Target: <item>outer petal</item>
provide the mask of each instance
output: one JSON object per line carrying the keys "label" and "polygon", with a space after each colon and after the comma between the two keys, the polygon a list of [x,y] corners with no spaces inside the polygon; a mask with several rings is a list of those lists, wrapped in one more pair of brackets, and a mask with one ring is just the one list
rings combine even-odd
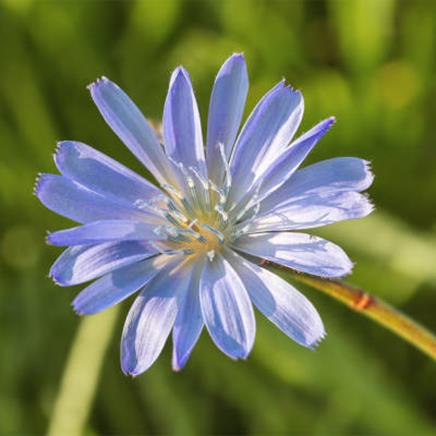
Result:
{"label": "outer petal", "polygon": [[77,182],[95,192],[107,196],[112,196],[119,201],[125,201],[135,205],[139,201],[145,201],[158,196],[162,194],[160,190],[139,175],[109,157],[87,145],[79,142],[71,141],[63,141],[58,144],[58,148],[55,156],[55,162],[59,170],[64,176]]}
{"label": "outer petal", "polygon": [[161,271],[140,294],[136,299],[130,310],[124,326],[121,344],[121,365],[124,372],[135,376],[147,370],[154,362],[161,352],[175,321],[181,296],[186,294],[192,272],[192,265],[182,265],[183,257],[170,259],[166,256],[166,262]]}
{"label": "outer petal", "polygon": [[35,188],[35,193],[41,202],[49,209],[63,216],[82,223],[110,219],[140,220],[157,223],[161,221],[154,212],[149,212],[145,210],[141,210],[121,203],[115,200],[96,193],[73,181],[61,176],[49,174],[42,174],[37,181]]}
{"label": "outer petal", "polygon": [[219,256],[211,262],[207,260],[200,281],[200,299],[203,318],[210,335],[219,349],[232,358],[236,359],[247,357],[253,345],[255,336],[255,320],[252,306],[244,285],[227,260]]}
{"label": "outer petal", "polygon": [[200,118],[199,112],[189,76],[185,68],[179,67],[172,74],[163,114],[163,127],[164,141],[167,154],[175,161],[183,164],[186,168],[193,167],[197,169],[203,176],[207,176]]}
{"label": "outer petal", "polygon": [[[249,224],[249,232],[252,233],[256,232],[294,230],[313,228],[330,224],[345,220],[360,218],[368,215],[373,210],[373,206],[365,195],[352,191],[338,191],[334,192],[319,194],[310,194],[303,196],[292,198],[277,207],[270,210],[260,210],[258,215],[254,221]],[[244,223],[239,226],[243,227]]]}
{"label": "outer petal", "polygon": [[95,314],[124,300],[144,286],[160,271],[155,267],[158,258],[147,259],[119,269],[100,278],[80,292],[74,300],[72,304],[76,312],[80,315],[84,315]]}
{"label": "outer petal", "polygon": [[220,183],[223,175],[223,166],[218,164],[222,159],[219,143],[223,145],[226,157],[229,159],[241,121],[248,90],[248,75],[245,60],[243,54],[233,54],[222,66],[217,75],[212,92],[209,109],[207,133],[207,157],[209,178],[216,183]]}
{"label": "outer petal", "polygon": [[[321,122],[303,135],[295,141],[272,163],[269,166],[258,180],[256,186],[260,185],[259,198],[263,199],[268,195],[284,184],[298,168],[319,140],[327,131],[334,122],[334,116]],[[248,196],[252,195],[249,192]]]}
{"label": "outer petal", "polygon": [[103,221],[98,221],[73,228],[50,233],[47,238],[49,243],[59,246],[67,246],[93,244],[98,244],[113,241],[152,241],[162,239],[154,231],[157,226],[145,222],[124,220],[107,220]]}
{"label": "outer petal", "polygon": [[269,260],[276,263],[281,264],[296,270],[310,274],[323,277],[340,277],[348,274],[351,270],[353,265],[345,253],[341,248],[334,244],[321,238],[302,233],[289,233],[280,232],[276,233],[261,233],[245,235],[237,240],[234,244],[235,249],[242,251],[251,255]]}
{"label": "outer petal", "polygon": [[131,241],[126,242],[107,243],[90,246],[79,246],[71,247],[64,251],[51,268],[50,275],[60,286],[69,286],[83,283],[113,271],[117,269],[145,259],[157,253],[156,249],[150,245],[143,242]]}
{"label": "outer petal", "polygon": [[303,108],[303,99],[301,93],[290,89],[283,81],[278,84],[267,94],[261,100],[255,108],[245,124],[236,144],[230,165],[233,179],[233,187],[230,195],[233,201],[237,202],[259,176],[265,168],[269,166],[289,143],[298,127],[302,116]]}
{"label": "outer petal", "polygon": [[318,312],[308,299],[294,287],[273,273],[250,262],[233,252],[230,258],[235,269],[242,280],[255,306],[272,322],[287,335],[301,345],[312,348],[325,336],[324,326]]}
{"label": "outer petal", "polygon": [[341,157],[327,160],[316,163],[296,171],[282,186],[262,201],[261,206],[261,211],[267,211],[280,206],[297,197],[311,195],[319,195],[330,194],[335,192],[352,191],[360,192],[366,189],[372,184],[374,177],[369,167],[369,162],[361,159],[350,157]]}
{"label": "outer petal", "polygon": [[102,78],[91,84],[89,88],[93,99],[103,117],[108,124],[129,149],[146,167],[156,178],[161,183],[170,182],[172,179],[172,173],[167,159],[160,145],[156,134],[141,112],[125,92],[120,89],[117,85],[103,76]]}
{"label": "outer petal", "polygon": [[199,282],[202,270],[204,265],[202,261],[198,261],[194,268],[188,288],[185,297],[180,299],[180,305],[173,330],[173,348],[172,363],[173,369],[177,371],[182,369],[186,363],[192,351],[200,336],[204,323],[201,311],[199,296]]}

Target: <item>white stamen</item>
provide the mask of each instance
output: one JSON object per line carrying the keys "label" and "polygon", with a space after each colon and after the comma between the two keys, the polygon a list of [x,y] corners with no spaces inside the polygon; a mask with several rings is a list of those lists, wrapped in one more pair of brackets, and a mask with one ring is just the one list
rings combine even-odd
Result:
{"label": "white stamen", "polygon": [[221,245],[222,244],[225,242],[225,238],[223,234],[219,231],[216,229],[212,227],[207,224],[200,224],[202,227],[215,234],[217,237]]}
{"label": "white stamen", "polygon": [[201,205],[199,197],[197,192],[195,183],[192,177],[189,176],[186,178],[189,190],[192,200],[192,202],[194,209],[201,209]]}
{"label": "white stamen", "polygon": [[179,250],[171,250],[163,251],[162,254],[169,255],[181,255],[179,254],[186,255],[190,255],[194,253],[195,252],[191,249],[183,249]]}
{"label": "white stamen", "polygon": [[167,184],[161,184],[161,187],[165,190],[172,194],[181,200],[183,197],[181,193],[171,185]]}
{"label": "white stamen", "polygon": [[188,221],[188,220],[179,210],[175,204],[171,199],[167,199],[166,202],[167,205],[170,211],[169,213],[179,221],[183,223],[189,222]]}
{"label": "white stamen", "polygon": [[178,231],[182,234],[188,234],[188,235],[193,237],[202,243],[206,243],[208,241],[202,235],[194,231],[190,228],[186,228],[188,229],[181,229]]}
{"label": "white stamen", "polygon": [[215,211],[217,211],[219,220],[220,228],[223,229],[225,228],[228,222],[229,217],[227,213],[224,210],[221,204],[217,204],[215,207]]}
{"label": "white stamen", "polygon": [[184,196],[181,200],[181,202],[183,205],[188,215],[192,218],[194,214],[194,212],[190,203]]}
{"label": "white stamen", "polygon": [[201,191],[201,195],[203,202],[206,211],[210,211],[210,202],[209,189],[209,185],[208,181],[203,178],[194,167],[189,167],[190,170],[195,176],[203,187],[203,191]]}
{"label": "white stamen", "polygon": [[180,224],[180,222],[172,215],[168,212],[164,212],[164,217],[172,224],[176,226],[179,226]]}
{"label": "white stamen", "polygon": [[221,189],[217,187],[214,183],[210,181],[210,188],[218,194],[219,198],[219,203],[223,205],[225,204],[227,200],[226,193]]}

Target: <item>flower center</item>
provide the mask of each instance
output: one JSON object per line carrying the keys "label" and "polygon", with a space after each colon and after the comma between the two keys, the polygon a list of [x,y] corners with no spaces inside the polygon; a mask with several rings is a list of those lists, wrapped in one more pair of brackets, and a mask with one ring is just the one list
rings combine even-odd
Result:
{"label": "flower center", "polygon": [[195,237],[184,245],[186,249],[192,251],[192,253],[196,255],[201,254],[206,254],[209,258],[214,256],[217,251],[218,253],[226,242],[226,235],[216,228],[205,223],[197,223],[192,224],[191,230],[199,235]]}
{"label": "flower center", "polygon": [[217,252],[221,251],[224,245],[231,242],[247,231],[247,223],[254,218],[257,213],[258,202],[255,196],[245,204],[236,205],[227,203],[232,182],[229,168],[222,145],[220,144],[222,162],[216,163],[222,165],[223,175],[221,186],[217,186],[213,181],[204,177],[198,169],[192,167],[186,168],[182,163],[169,159],[174,169],[174,179],[173,184],[161,184],[162,189],[167,193],[143,205],[152,208],[165,219],[165,223],[157,227],[155,231],[160,240],[155,244],[157,249],[166,254],[184,254],[190,256],[207,255],[211,261]]}

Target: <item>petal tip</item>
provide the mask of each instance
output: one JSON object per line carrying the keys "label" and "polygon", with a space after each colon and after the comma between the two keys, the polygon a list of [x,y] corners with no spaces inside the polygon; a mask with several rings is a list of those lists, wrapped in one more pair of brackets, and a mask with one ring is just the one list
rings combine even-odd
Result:
{"label": "petal tip", "polygon": [[251,347],[250,349],[246,351],[242,356],[241,354],[240,360],[246,361],[248,358],[252,350],[251,351]]}
{"label": "petal tip", "polygon": [[81,317],[85,315],[87,315],[87,313],[79,308],[79,305],[77,301],[77,296],[76,298],[71,304],[71,306],[76,315],[77,315]]}
{"label": "petal tip", "polygon": [[368,177],[367,187],[366,189],[370,187],[372,184],[375,178],[375,175],[372,169],[372,165],[371,161],[367,160],[363,160],[364,166],[365,171]]}
{"label": "petal tip", "polygon": [[189,74],[185,68],[181,65],[177,66],[179,67],[176,67],[171,76],[170,84],[172,84],[176,81],[181,80],[189,80]]}
{"label": "petal tip", "polygon": [[33,187],[33,194],[42,202],[43,202],[41,196],[45,185],[48,181],[50,177],[50,175],[46,173],[38,173]]}
{"label": "petal tip", "polygon": [[185,80],[184,67],[180,65],[180,66],[176,67],[171,74],[169,85],[168,95],[171,93],[174,88],[175,87],[180,86],[181,83]]}
{"label": "petal tip", "polygon": [[245,57],[243,52],[234,52],[229,58],[228,60],[231,61],[235,61],[245,63]]}
{"label": "petal tip", "polygon": [[297,100],[298,100],[299,104],[303,102],[303,95],[301,91],[293,86],[293,85],[289,83],[284,79],[283,80],[284,89],[287,90],[291,97]]}
{"label": "petal tip", "polygon": [[112,83],[106,76],[101,76],[94,81],[87,85],[86,88],[92,92],[96,89],[95,88],[103,84]]}
{"label": "petal tip", "polygon": [[45,243],[48,245],[55,245],[52,240],[52,233],[48,232],[47,233],[45,237]]}
{"label": "petal tip", "polygon": [[317,351],[317,350],[321,343],[326,338],[327,334],[324,329],[321,334],[313,341],[308,345],[308,348],[312,351]]}
{"label": "petal tip", "polygon": [[180,372],[185,366],[189,358],[190,353],[186,353],[182,355],[178,355],[180,354],[176,352],[178,351],[174,351],[172,358],[172,368],[174,372]]}
{"label": "petal tip", "polygon": [[69,281],[62,278],[62,270],[58,265],[58,261],[56,261],[50,268],[48,277],[55,283],[55,285],[62,287],[67,287],[72,285]]}
{"label": "petal tip", "polygon": [[132,379],[135,378],[143,372],[143,371],[138,370],[138,368],[134,367],[135,368],[131,368],[127,366],[126,366],[122,363],[121,367],[122,371],[126,376],[130,376]]}
{"label": "petal tip", "polygon": [[365,198],[366,202],[365,213],[358,217],[363,217],[367,216],[376,210],[375,204],[372,202],[368,194],[366,193],[362,193],[361,195]]}
{"label": "petal tip", "polygon": [[38,173],[34,183],[33,190],[33,194],[38,197],[38,195],[40,188],[41,179],[42,173]]}
{"label": "petal tip", "polygon": [[59,164],[62,158],[61,157],[65,148],[67,148],[70,141],[67,141],[63,140],[61,141],[57,141],[53,155],[53,159],[55,163],[59,170]]}
{"label": "petal tip", "polygon": [[173,362],[172,367],[173,372],[180,373],[183,368],[183,366],[176,364],[178,363],[174,363]]}
{"label": "petal tip", "polygon": [[49,274],[49,278],[53,281],[55,285],[62,287],[66,287],[69,285],[64,283],[63,283],[58,275],[51,270],[50,270]]}
{"label": "petal tip", "polygon": [[336,116],[329,116],[331,117],[327,118],[327,123],[329,127],[333,124],[336,123],[337,119],[336,121]]}
{"label": "petal tip", "polygon": [[231,74],[239,72],[244,79],[242,80],[248,81],[248,74],[247,70],[246,61],[243,53],[241,52],[239,53],[234,53],[224,61],[218,72],[217,77],[225,76]]}

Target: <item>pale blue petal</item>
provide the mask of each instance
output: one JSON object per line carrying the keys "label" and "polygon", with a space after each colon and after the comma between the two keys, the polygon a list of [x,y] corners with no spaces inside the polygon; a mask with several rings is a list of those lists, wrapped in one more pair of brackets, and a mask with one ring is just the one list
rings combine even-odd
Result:
{"label": "pale blue petal", "polygon": [[172,363],[173,369],[177,371],[182,369],[185,365],[193,349],[199,338],[203,328],[204,323],[201,311],[199,296],[199,283],[200,277],[203,267],[203,263],[200,259],[195,266],[185,297],[180,299],[180,304],[173,330],[173,346]]}
{"label": "pale blue petal", "polygon": [[121,343],[121,364],[123,372],[134,376],[147,370],[158,357],[162,350],[175,321],[180,303],[181,295],[185,295],[191,278],[192,266],[182,264],[184,257],[173,258],[166,260],[167,264],[161,267],[161,271],[146,287],[136,299],[130,310],[124,326]]}
{"label": "pale blue petal", "polygon": [[76,312],[80,315],[85,315],[94,314],[113,306],[122,301],[146,285],[159,271],[155,266],[157,258],[152,258],[144,261],[137,262],[131,265],[121,268],[98,279],[79,293],[72,304]]}
{"label": "pale blue petal", "polygon": [[62,286],[69,286],[79,284],[96,278],[125,266],[145,259],[157,253],[156,249],[147,243],[134,241],[107,243],[91,246],[76,246],[66,249],[58,258],[50,269],[50,275],[56,283]]}
{"label": "pale blue petal", "polygon": [[172,179],[172,173],[167,159],[159,142],[155,132],[138,108],[123,90],[122,90],[114,83],[104,77],[89,85],[89,88],[93,99],[103,117],[107,123],[134,155],[138,158],[160,183],[170,182]]}
{"label": "pale blue petal", "polygon": [[104,221],[97,221],[86,224],[82,226],[50,233],[47,237],[48,242],[57,246],[70,246],[77,245],[96,244],[113,241],[150,241],[162,239],[155,233],[156,225],[138,221],[120,220],[106,220]]}
{"label": "pale blue petal", "polygon": [[294,287],[275,274],[250,262],[233,252],[229,258],[247,290],[254,305],[273,323],[289,337],[304,346],[311,348],[318,344],[325,335],[323,323],[316,309],[307,298]]}
{"label": "pale blue petal", "polygon": [[221,183],[223,174],[223,165],[218,165],[222,160],[219,143],[223,145],[225,156],[229,159],[240,125],[242,117],[248,89],[248,75],[245,60],[243,54],[233,54],[222,66],[217,75],[212,92],[211,97],[208,116],[207,137],[207,157],[209,178],[216,183]]}
{"label": "pale blue petal", "polygon": [[[296,140],[272,163],[268,167],[255,183],[257,188],[260,184],[259,194],[259,199],[263,199],[284,184],[298,168],[319,140],[328,130],[335,120],[334,117],[330,117],[317,125],[304,134]],[[251,192],[255,191],[254,187]],[[252,195],[250,192],[248,196]]]}
{"label": "pale blue petal", "polygon": [[35,188],[35,194],[44,205],[49,209],[65,217],[81,223],[110,219],[145,220],[145,221],[158,222],[158,217],[154,214],[128,206],[117,201],[113,198],[109,198],[94,192],[77,183],[62,176],[49,174],[42,174],[37,181]]}
{"label": "pale blue petal", "polygon": [[[291,197],[274,208],[268,210],[264,207],[261,208],[256,218],[249,225],[249,233],[270,231],[297,230],[319,227],[345,220],[360,218],[368,215],[373,210],[373,206],[366,196],[354,191],[335,191],[333,192],[324,192],[320,194],[309,194],[296,197]],[[241,228],[245,225],[241,223]]]}
{"label": "pale blue petal", "polygon": [[303,111],[303,99],[301,93],[290,88],[282,81],[261,99],[246,122],[236,143],[230,165],[233,182],[232,190],[230,195],[231,200],[236,202],[243,196],[265,169],[275,161],[291,140],[300,123]]}
{"label": "pale blue petal", "polygon": [[362,159],[350,157],[340,157],[319,162],[298,170],[278,189],[262,201],[261,208],[264,212],[277,207],[296,197],[305,196],[312,194],[322,195],[340,191],[353,191],[360,192],[367,189],[373,182],[374,177],[369,166],[369,162]]}
{"label": "pale blue petal", "polygon": [[238,239],[234,244],[235,249],[257,257],[266,259],[275,263],[283,265],[298,271],[322,277],[340,277],[350,273],[353,265],[349,258],[341,248],[334,244],[321,238],[302,233],[291,233],[279,232],[277,233],[261,233],[245,235]]}
{"label": "pale blue petal", "polygon": [[200,300],[203,318],[210,335],[218,348],[230,357],[236,359],[247,357],[253,346],[255,335],[255,320],[252,305],[246,290],[240,279],[233,269],[229,262],[217,255],[213,261],[206,261],[200,283]]}
{"label": "pale blue petal", "polygon": [[113,196],[119,201],[134,204],[140,201],[146,201],[160,195],[161,191],[152,184],[134,172],[104,154],[85,144],[74,141],[63,141],[59,143],[55,156],[55,162],[59,170],[64,176],[77,182],[91,190],[105,196]]}
{"label": "pale blue petal", "polygon": [[184,68],[179,67],[172,74],[163,114],[163,127],[164,143],[167,154],[176,162],[182,163],[185,168],[193,167],[204,176],[207,176],[200,118],[196,100],[188,73]]}

